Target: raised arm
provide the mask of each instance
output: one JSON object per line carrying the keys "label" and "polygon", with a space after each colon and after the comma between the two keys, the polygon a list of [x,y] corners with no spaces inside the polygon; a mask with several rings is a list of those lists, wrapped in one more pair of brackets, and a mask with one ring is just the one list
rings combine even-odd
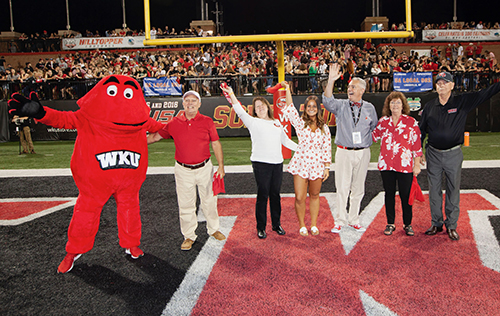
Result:
{"label": "raised arm", "polygon": [[287,81],[284,81],[280,84],[285,88],[286,94],[286,102],[287,106],[293,104],[293,101],[289,85]]}
{"label": "raised arm", "polygon": [[221,90],[223,91],[225,96],[232,105],[239,104],[239,102],[234,93],[233,89],[225,83],[223,81],[220,86]]}
{"label": "raised arm", "polygon": [[330,96],[331,98],[333,94],[333,90],[335,82],[341,75],[341,68],[339,64],[337,63],[333,63],[335,64],[330,64],[329,69],[329,73],[328,82],[324,92],[324,95],[329,98]]}
{"label": "raised arm", "polygon": [[221,90],[222,90],[224,95],[228,101],[229,101],[237,115],[238,115],[246,126],[246,127],[250,129],[251,128],[253,124],[252,123],[253,118],[248,114],[234,94],[233,89],[225,83],[223,82],[220,86]]}
{"label": "raised arm", "polygon": [[285,118],[289,119],[291,123],[297,131],[298,128],[299,129],[303,128],[303,122],[297,110],[293,104],[293,100],[291,95],[290,88],[287,82],[285,81],[284,81],[280,84],[285,88],[286,92],[286,106],[282,111],[283,114]]}

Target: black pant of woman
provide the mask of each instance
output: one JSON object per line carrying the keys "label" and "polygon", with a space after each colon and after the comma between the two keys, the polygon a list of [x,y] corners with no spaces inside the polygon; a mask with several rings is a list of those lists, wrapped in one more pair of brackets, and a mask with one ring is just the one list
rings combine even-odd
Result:
{"label": "black pant of woman", "polygon": [[381,171],[382,180],[385,193],[385,203],[387,223],[392,226],[395,222],[395,203],[396,183],[397,181],[403,213],[403,222],[405,226],[411,225],[412,219],[412,206],[408,204],[413,178],[413,173],[405,173],[393,171]]}
{"label": "black pant of woman", "polygon": [[257,228],[259,230],[265,231],[267,220],[267,205],[269,200],[272,225],[273,229],[280,226],[281,209],[280,192],[282,182],[283,164],[274,164],[258,162],[252,162],[253,170],[257,185],[257,194],[255,214],[256,214]]}

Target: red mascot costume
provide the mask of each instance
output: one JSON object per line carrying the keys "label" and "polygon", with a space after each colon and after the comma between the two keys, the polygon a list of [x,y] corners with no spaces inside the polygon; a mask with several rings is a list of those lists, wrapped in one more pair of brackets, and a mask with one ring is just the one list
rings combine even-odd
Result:
{"label": "red mascot costume", "polygon": [[69,272],[73,267],[74,261],[82,254],[92,249],[99,225],[102,208],[113,194],[117,204],[117,223],[120,246],[135,259],[140,257],[145,253],[139,248],[141,235],[141,225],[139,201],[139,190],[146,177],[148,158],[146,131],[156,132],[164,126],[149,117],[150,110],[145,101],[140,85],[132,78],[120,75],[111,75],[101,80],[96,86],[77,102],[80,109],[74,112],[57,111],[41,105],[36,94],[32,92],[29,100],[16,92],[9,101],[10,111],[17,115],[33,117],[40,122],[57,128],[76,129],[78,133],[71,161],[71,169],[79,194],[68,231],[68,241],[66,247],[66,256],[57,269],[59,273]]}

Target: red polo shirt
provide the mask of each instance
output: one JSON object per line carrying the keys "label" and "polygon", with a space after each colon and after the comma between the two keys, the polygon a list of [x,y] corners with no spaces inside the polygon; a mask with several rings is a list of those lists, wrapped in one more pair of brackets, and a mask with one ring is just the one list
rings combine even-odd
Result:
{"label": "red polo shirt", "polygon": [[199,113],[192,119],[188,121],[183,112],[182,114],[174,118],[159,131],[159,134],[164,138],[173,138],[176,150],[175,153],[175,160],[182,163],[194,165],[202,162],[211,157],[210,148],[210,142],[215,141],[219,139],[213,120],[209,117]]}

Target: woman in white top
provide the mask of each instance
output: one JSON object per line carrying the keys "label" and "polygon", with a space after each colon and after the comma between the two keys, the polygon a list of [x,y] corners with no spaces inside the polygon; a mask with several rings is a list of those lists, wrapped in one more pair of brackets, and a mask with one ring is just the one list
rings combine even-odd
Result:
{"label": "woman in white top", "polygon": [[322,184],[329,176],[331,160],[331,136],[330,131],[321,114],[321,104],[316,96],[309,96],[304,103],[304,111],[301,117],[294,105],[288,83],[284,81],[280,83],[286,90],[286,106],[282,111],[283,115],[288,118],[295,129],[299,140],[298,149],[289,164],[287,171],[292,174],[294,179],[295,201],[295,208],[299,223],[300,228],[299,233],[303,236],[308,236],[308,231],[305,225],[306,199],[309,190],[309,206],[311,218],[311,231],[312,235],[318,235],[317,220],[319,212],[319,196]]}
{"label": "woman in white top", "polygon": [[280,192],[282,180],[283,164],[282,145],[294,151],[297,149],[297,144],[290,140],[285,132],[283,127],[279,121],[274,119],[272,108],[268,101],[262,97],[257,97],[253,99],[253,116],[248,114],[234,95],[232,88],[223,83],[221,87],[226,97],[233,107],[235,111],[250,132],[252,143],[252,153],[250,158],[258,188],[256,203],[256,208],[257,234],[259,238],[266,238],[267,208],[268,198],[269,200],[272,225],[272,229],[280,235],[286,234],[280,224],[281,209]]}

